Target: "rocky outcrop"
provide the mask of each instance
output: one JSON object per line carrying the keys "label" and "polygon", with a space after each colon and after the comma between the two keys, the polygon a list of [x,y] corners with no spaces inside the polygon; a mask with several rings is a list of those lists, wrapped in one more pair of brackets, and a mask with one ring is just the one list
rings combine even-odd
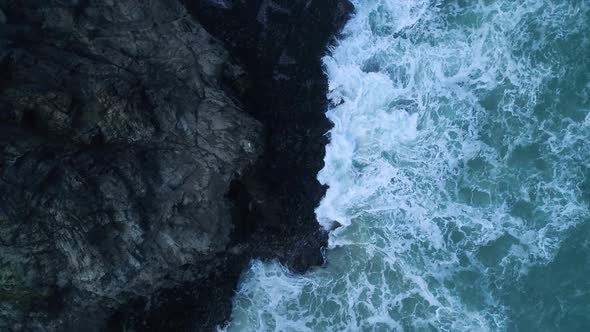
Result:
{"label": "rocky outcrop", "polygon": [[326,53],[328,44],[345,23],[352,11],[352,5],[346,0],[227,0],[221,1],[199,0],[184,0],[192,14],[214,35],[225,42],[233,56],[241,61],[249,74],[251,82],[243,97],[247,111],[264,124],[266,148],[263,155],[249,173],[241,178],[242,189],[254,198],[252,204],[258,214],[254,219],[256,223],[249,228],[264,233],[284,234],[278,241],[289,244],[289,251],[273,251],[258,253],[264,257],[277,257],[294,270],[304,271],[311,266],[321,264],[322,260],[319,248],[325,246],[328,235],[318,226],[314,212],[326,189],[317,182],[316,175],[323,166],[324,148],[327,142],[326,132],[332,127],[324,114],[327,107],[327,79],[323,72],[321,57]]}
{"label": "rocky outcrop", "polygon": [[328,125],[324,117],[326,83],[319,60],[331,35],[339,29],[351,8],[343,1],[250,1],[196,2],[120,0],[116,1],[82,0],[0,0],[0,331],[209,330],[229,317],[231,296],[240,273],[252,257],[277,258],[299,272],[321,262],[320,248],[327,239],[314,220],[313,209],[324,192],[314,178],[320,168]]}

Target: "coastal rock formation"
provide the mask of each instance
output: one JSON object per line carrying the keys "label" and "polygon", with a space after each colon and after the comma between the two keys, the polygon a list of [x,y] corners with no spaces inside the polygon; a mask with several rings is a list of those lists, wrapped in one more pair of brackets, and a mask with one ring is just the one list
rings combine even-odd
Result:
{"label": "coastal rock formation", "polygon": [[241,178],[242,188],[255,197],[263,194],[262,204],[255,204],[263,214],[254,218],[257,222],[252,228],[285,235],[278,242],[293,243],[292,250],[284,252],[269,251],[266,256],[278,256],[282,262],[297,271],[304,271],[311,265],[321,264],[323,259],[318,249],[326,244],[327,235],[318,225],[313,212],[326,190],[315,178],[323,166],[324,150],[327,140],[326,132],[332,127],[324,113],[327,107],[327,79],[323,72],[321,57],[326,53],[328,44],[345,23],[352,11],[352,5],[346,0],[299,1],[287,0],[238,0],[234,1],[184,0],[189,9],[212,34],[225,42],[232,55],[241,61],[249,74],[251,82],[243,97],[247,111],[264,124],[266,148],[263,155],[247,175]]}
{"label": "coastal rock formation", "polygon": [[230,300],[240,274],[252,257],[277,258],[299,272],[322,262],[320,251],[327,237],[314,220],[313,209],[324,192],[314,177],[321,167],[327,122],[324,117],[326,83],[319,60],[331,36],[342,26],[351,8],[343,1],[297,1],[281,4],[268,1],[183,3],[176,1],[0,0],[0,331],[208,330],[227,319],[231,309]]}

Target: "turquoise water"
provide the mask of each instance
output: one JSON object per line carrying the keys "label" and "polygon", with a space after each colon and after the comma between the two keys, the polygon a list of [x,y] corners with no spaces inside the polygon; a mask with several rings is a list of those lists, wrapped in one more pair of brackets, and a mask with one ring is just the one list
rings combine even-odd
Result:
{"label": "turquoise water", "polygon": [[333,105],[327,115],[334,124],[319,181],[331,186],[316,212],[319,222],[328,229],[335,222],[344,225],[331,233],[326,266],[302,275],[293,275],[276,263],[256,262],[243,274],[227,331],[590,331],[590,1],[560,0],[368,0],[355,2],[356,13],[345,28],[342,38],[324,60]]}

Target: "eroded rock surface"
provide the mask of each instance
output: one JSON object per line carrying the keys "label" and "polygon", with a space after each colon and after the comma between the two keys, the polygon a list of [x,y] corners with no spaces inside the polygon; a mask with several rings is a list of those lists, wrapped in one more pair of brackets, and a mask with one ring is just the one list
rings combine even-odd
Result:
{"label": "eroded rock surface", "polygon": [[328,125],[324,116],[326,83],[319,61],[331,36],[341,27],[351,9],[347,1],[198,1],[181,3],[177,0],[0,0],[0,330],[5,331],[179,331],[210,330],[229,317],[231,296],[239,275],[252,257],[277,258],[299,272],[322,262],[320,251],[327,237],[314,220],[313,209],[325,191],[314,178],[321,167]]}
{"label": "eroded rock surface", "polygon": [[[225,49],[192,18],[181,4],[173,1],[19,1],[3,4],[7,19],[2,28],[0,114],[2,125],[0,132],[0,329],[49,329],[99,327],[112,311],[129,297],[145,296],[179,281],[202,278],[215,271],[216,266],[207,262],[226,250],[233,227],[227,193],[231,181],[256,159],[262,149],[261,124],[242,111],[240,103],[225,92],[221,83],[222,73],[231,76],[233,68]],[[183,273],[182,266],[198,265],[199,269]]]}

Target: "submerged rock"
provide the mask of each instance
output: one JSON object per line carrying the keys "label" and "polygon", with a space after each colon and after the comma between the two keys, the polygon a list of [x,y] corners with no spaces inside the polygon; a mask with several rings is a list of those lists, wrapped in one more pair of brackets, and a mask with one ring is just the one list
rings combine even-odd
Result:
{"label": "submerged rock", "polygon": [[299,272],[322,262],[319,249],[327,238],[315,221],[313,211],[324,191],[314,178],[321,167],[327,122],[324,117],[326,83],[319,60],[331,35],[339,29],[351,8],[343,1],[295,1],[286,6],[271,1],[186,3],[159,0],[79,1],[0,0],[5,19],[0,20],[0,298],[0,330],[14,331],[185,330],[209,330],[229,317],[231,297],[240,273],[252,257],[277,258]]}

